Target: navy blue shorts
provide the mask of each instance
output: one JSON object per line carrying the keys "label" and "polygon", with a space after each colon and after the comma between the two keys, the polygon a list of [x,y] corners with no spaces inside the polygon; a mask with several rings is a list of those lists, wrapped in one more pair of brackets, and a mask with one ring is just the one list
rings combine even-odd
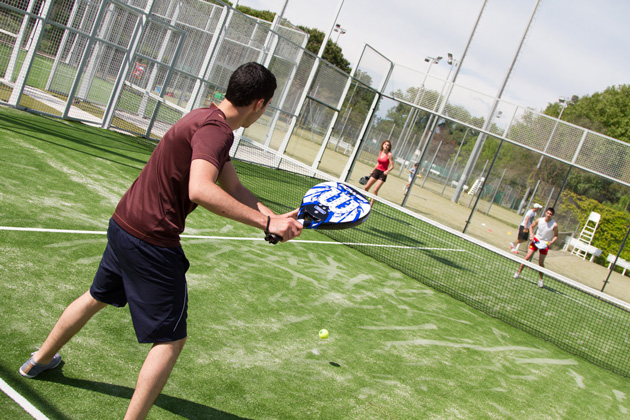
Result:
{"label": "navy blue shorts", "polygon": [[187,334],[186,322],[188,298],[185,274],[190,266],[181,247],[168,248],[152,245],[131,235],[125,231],[114,221],[110,220],[107,236],[108,243],[90,289],[91,296],[98,301],[122,308],[128,303],[137,338],[140,343],[170,342],[185,338]]}

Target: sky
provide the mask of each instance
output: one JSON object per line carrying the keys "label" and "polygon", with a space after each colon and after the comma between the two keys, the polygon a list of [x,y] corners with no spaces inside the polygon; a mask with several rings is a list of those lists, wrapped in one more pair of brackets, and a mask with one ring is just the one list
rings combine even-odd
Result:
{"label": "sky", "polygon": [[[237,4],[261,10],[267,10],[280,14],[286,3],[284,17],[294,24],[318,29],[327,34],[336,22],[346,31],[343,35],[332,31],[331,40],[337,41],[353,67],[358,61],[366,43],[395,63],[425,73],[429,70],[425,57],[446,57],[430,69],[430,75],[446,79],[451,69],[445,60],[449,52],[462,63],[455,83],[493,97],[498,95],[525,33],[537,0],[486,0],[484,11],[465,57],[461,59],[485,0],[248,0],[239,0]],[[560,97],[583,96],[604,91],[607,87],[630,83],[630,0],[541,0],[533,21],[502,95],[505,101],[543,111],[549,103],[557,102]]]}

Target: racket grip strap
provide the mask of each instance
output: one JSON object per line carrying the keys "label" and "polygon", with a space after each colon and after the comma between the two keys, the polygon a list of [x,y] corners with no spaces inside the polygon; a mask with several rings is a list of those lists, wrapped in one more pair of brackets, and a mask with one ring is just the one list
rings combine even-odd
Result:
{"label": "racket grip strap", "polygon": [[267,223],[266,227],[264,231],[265,235],[265,240],[271,243],[272,244],[276,244],[282,240],[282,237],[279,236],[274,234],[270,233],[269,229],[270,223],[270,216],[268,216]]}

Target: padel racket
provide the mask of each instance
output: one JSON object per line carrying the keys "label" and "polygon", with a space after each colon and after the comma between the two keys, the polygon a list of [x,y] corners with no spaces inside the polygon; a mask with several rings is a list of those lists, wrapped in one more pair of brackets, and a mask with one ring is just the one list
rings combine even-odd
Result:
{"label": "padel racket", "polygon": [[359,184],[362,185],[366,185],[370,177],[370,175],[362,177],[359,180]]}
{"label": "padel racket", "polygon": [[[353,188],[345,184],[337,182],[325,182],[313,186],[304,196],[298,212],[297,219],[306,229],[321,229],[330,230],[351,228],[364,222],[370,214],[371,205],[363,195]],[[279,236],[271,233],[266,235],[265,239],[274,245],[283,239]]]}
{"label": "padel racket", "polygon": [[546,249],[548,246],[548,241],[542,241],[538,238],[535,236],[534,235],[533,242],[537,249],[542,250]]}

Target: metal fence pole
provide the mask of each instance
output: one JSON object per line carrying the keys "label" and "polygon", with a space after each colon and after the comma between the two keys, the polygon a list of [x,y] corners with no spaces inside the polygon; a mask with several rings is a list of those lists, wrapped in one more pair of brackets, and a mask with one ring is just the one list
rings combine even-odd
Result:
{"label": "metal fence pole", "polygon": [[48,0],[42,5],[40,13],[40,19],[37,20],[32,35],[32,42],[29,48],[19,73],[16,80],[8,102],[9,104],[17,107],[20,101],[30,71],[32,67],[37,49],[40,43],[43,29],[47,23],[47,18],[53,2],[52,0]]}
{"label": "metal fence pole", "polygon": [[496,196],[498,192],[500,186],[504,177],[506,170],[505,168],[500,179],[496,187],[489,204],[488,208],[486,212],[486,215],[488,215],[493,204]]}
{"label": "metal fence pole", "polygon": [[466,233],[466,231],[471,221],[479,201],[481,197],[481,193],[483,190],[490,177],[490,174],[496,161],[502,146],[504,142],[502,139],[496,152],[487,174],[485,178],[480,187],[480,191],[478,195],[472,210],[463,230],[462,233]]}
{"label": "metal fence pole", "polygon": [[613,263],[611,263],[609,271],[607,276],[602,287],[601,292],[604,292],[604,290],[609,281],[612,272],[619,258],[621,253],[625,246],[625,244],[630,233],[630,226],[620,246]]}

